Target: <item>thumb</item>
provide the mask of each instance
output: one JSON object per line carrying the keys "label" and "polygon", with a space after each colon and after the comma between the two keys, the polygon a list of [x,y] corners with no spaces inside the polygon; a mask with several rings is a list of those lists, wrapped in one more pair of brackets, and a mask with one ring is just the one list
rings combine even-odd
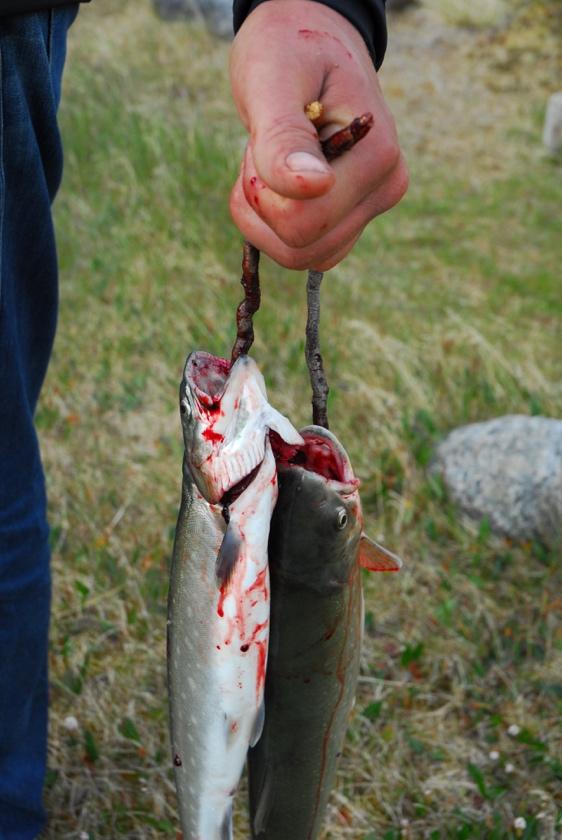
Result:
{"label": "thumb", "polygon": [[292,100],[288,108],[288,99],[283,102],[256,104],[256,114],[250,115],[250,125],[253,117],[252,154],[258,175],[276,194],[295,199],[315,198],[328,192],[334,183],[335,175],[322,153],[316,129],[304,113],[305,102]]}
{"label": "thumb", "polygon": [[323,156],[315,127],[305,114],[305,106],[311,101],[317,99],[326,81],[325,63],[298,33],[298,25],[309,25],[311,10],[305,15],[301,7],[315,7],[320,4],[261,3],[249,16],[236,36],[231,53],[230,70],[233,96],[240,115],[250,134],[250,146],[257,173],[262,181],[277,194],[293,199],[314,198],[328,192],[334,183],[335,175]]}

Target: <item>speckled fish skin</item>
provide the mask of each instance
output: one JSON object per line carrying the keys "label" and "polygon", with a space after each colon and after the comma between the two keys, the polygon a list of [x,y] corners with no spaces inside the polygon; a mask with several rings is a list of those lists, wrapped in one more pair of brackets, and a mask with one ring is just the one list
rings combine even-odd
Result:
{"label": "speckled fish skin", "polygon": [[[262,737],[249,754],[250,808],[253,840],[314,840],[319,836],[353,702],[359,669],[363,622],[363,601],[359,557],[362,534],[362,515],[357,482],[346,453],[332,433],[313,425],[301,431],[305,440],[320,439],[338,456],[343,481],[332,480],[300,466],[278,465],[279,497],[272,521],[269,548],[271,583],[271,633],[265,696],[266,717]],[[390,566],[399,567],[400,561],[388,552]],[[370,542],[377,552],[387,553],[382,547]]]}
{"label": "speckled fish skin", "polygon": [[[186,450],[184,459],[182,497],[173,552],[168,611],[168,677],[172,750],[183,840],[225,840],[232,837],[231,809],[249,745],[259,737],[263,720],[263,697],[269,626],[269,584],[267,550],[271,515],[277,496],[276,467],[268,436],[269,422],[285,437],[302,440],[290,424],[267,405],[263,380],[253,361],[244,356],[231,369],[226,361],[201,353],[189,356],[179,396]],[[253,470],[257,470],[246,488],[230,505],[225,519],[221,499],[226,491]],[[226,542],[235,556],[226,578],[217,577],[217,563]]]}

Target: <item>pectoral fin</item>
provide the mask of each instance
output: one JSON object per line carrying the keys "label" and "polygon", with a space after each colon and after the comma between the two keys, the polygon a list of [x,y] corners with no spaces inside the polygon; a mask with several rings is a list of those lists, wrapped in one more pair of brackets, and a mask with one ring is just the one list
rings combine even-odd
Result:
{"label": "pectoral fin", "polygon": [[258,710],[254,723],[250,741],[250,746],[253,747],[257,744],[262,734],[264,725],[265,717],[265,705],[262,699],[262,702]]}
{"label": "pectoral fin", "polygon": [[360,540],[359,555],[359,562],[361,567],[374,572],[398,572],[402,567],[402,561],[399,557],[372,540],[363,533]]}
{"label": "pectoral fin", "polygon": [[230,524],[227,529],[220,547],[216,563],[216,575],[219,586],[227,586],[230,581],[240,553],[241,541]]}
{"label": "pectoral fin", "polygon": [[252,837],[261,838],[264,836],[267,829],[273,803],[272,775],[268,766],[266,764],[260,792],[251,803]]}
{"label": "pectoral fin", "polygon": [[221,827],[220,840],[232,840],[233,836],[232,829],[232,804],[229,805],[224,815]]}

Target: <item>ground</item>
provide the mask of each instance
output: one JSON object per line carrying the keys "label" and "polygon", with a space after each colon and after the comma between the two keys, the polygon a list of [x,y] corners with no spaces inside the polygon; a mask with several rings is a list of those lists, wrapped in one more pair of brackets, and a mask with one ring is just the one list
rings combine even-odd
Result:
{"label": "ground", "polygon": [[[371,225],[354,253],[323,281],[322,333],[333,429],[349,452],[360,479],[368,530],[405,558],[400,576],[366,576],[366,632],[358,697],[328,814],[326,840],[394,840],[401,838],[554,838],[560,830],[562,653],[560,553],[532,543],[514,545],[491,534],[487,524],[459,520],[439,482],[425,473],[434,441],[459,424],[514,412],[562,416],[559,374],[562,161],[548,156],[540,144],[545,102],[560,80],[559,3],[491,4],[497,15],[479,18],[451,0],[436,0],[390,20],[390,49],[381,75],[410,167],[412,188],[400,206]],[[72,33],[61,117],[66,147],[66,175],[56,209],[61,267],[60,331],[38,415],[49,486],[54,566],[54,597],[51,642],[51,731],[47,838],[174,838],[178,828],[167,731],[165,633],[168,568],[180,493],[182,447],[176,396],[184,358],[195,347],[225,355],[233,342],[241,241],[228,216],[227,197],[244,143],[225,80],[228,46],[214,42],[196,25],[157,23],[144,0],[98,0],[82,10]],[[263,262],[263,307],[256,319],[255,355],[265,375],[271,400],[298,425],[309,421],[310,411],[304,356],[304,277]],[[237,837],[247,836],[243,793],[238,801]]]}

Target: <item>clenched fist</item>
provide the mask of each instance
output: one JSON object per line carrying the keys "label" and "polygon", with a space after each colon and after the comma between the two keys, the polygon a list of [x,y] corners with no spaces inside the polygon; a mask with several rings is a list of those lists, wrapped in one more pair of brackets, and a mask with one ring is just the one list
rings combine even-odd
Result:
{"label": "clenched fist", "polygon": [[[342,15],[313,0],[267,0],[249,15],[235,38],[231,55],[231,80],[234,100],[249,137],[241,172],[231,193],[231,212],[236,225],[248,240],[283,266],[299,270],[312,268],[325,271],[342,260],[357,240],[369,220],[396,205],[407,189],[408,171],[400,151],[393,118],[384,101],[375,70],[361,35]],[[324,159],[317,136],[327,137],[367,111],[374,115],[373,129],[351,150],[330,164]],[[322,117],[313,125],[305,114],[305,105],[319,99],[324,107]]]}

